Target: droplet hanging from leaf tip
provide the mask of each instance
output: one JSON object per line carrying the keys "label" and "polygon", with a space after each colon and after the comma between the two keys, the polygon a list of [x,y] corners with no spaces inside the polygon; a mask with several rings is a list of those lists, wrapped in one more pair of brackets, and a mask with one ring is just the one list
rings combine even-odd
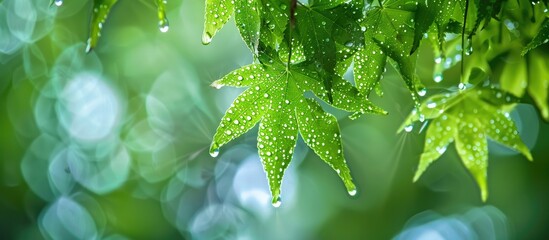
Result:
{"label": "droplet hanging from leaf tip", "polygon": [[212,40],[212,34],[208,33],[210,32],[204,31],[204,32],[202,36],[202,44],[206,45],[210,44],[210,43]]}
{"label": "droplet hanging from leaf tip", "polygon": [[91,52],[93,49],[92,43],[92,39],[90,38],[88,38],[85,51],[87,53]]}
{"label": "droplet hanging from leaf tip", "polygon": [[213,142],[210,148],[209,152],[210,156],[215,158],[216,157],[219,155],[219,146],[215,143]]}
{"label": "droplet hanging from leaf tip", "polygon": [[411,124],[404,127],[404,129],[405,131],[409,133],[410,132],[413,130],[413,124]]}
{"label": "droplet hanging from leaf tip", "polygon": [[436,73],[434,76],[434,80],[436,83],[440,83],[443,79],[442,73]]}
{"label": "droplet hanging from leaf tip", "polygon": [[158,14],[159,24],[158,22],[159,28],[159,30],[162,32],[167,32],[169,29],[169,24],[166,14],[165,7],[166,9],[167,0],[157,0]]}
{"label": "droplet hanging from leaf tip", "polygon": [[278,197],[273,198],[272,202],[272,206],[276,208],[279,208],[281,206],[282,202],[280,196],[276,196]]}
{"label": "droplet hanging from leaf tip", "polygon": [[417,92],[419,96],[423,97],[424,96],[426,95],[427,91],[425,88],[420,89],[418,92]]}
{"label": "droplet hanging from leaf tip", "polygon": [[164,33],[167,32],[168,32],[169,28],[169,23],[167,18],[162,19],[164,20],[159,21],[159,30]]}
{"label": "droplet hanging from leaf tip", "polygon": [[349,191],[348,189],[348,194],[351,196],[355,196],[357,194],[357,190],[356,187],[351,188]]}

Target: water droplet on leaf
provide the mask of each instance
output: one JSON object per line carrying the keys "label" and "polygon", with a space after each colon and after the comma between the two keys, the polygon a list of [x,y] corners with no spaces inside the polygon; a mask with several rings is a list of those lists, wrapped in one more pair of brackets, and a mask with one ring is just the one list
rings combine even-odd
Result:
{"label": "water droplet on leaf", "polygon": [[54,3],[57,7],[58,7],[62,6],[63,2],[63,0],[55,0]]}
{"label": "water droplet on leaf", "polygon": [[356,188],[354,188],[350,190],[349,189],[348,193],[350,196],[354,196],[358,193],[357,192]]}
{"label": "water droplet on leaf", "polygon": [[204,45],[208,45],[211,41],[212,39],[212,35],[210,33],[205,31],[202,36],[202,42]]}
{"label": "water droplet on leaf", "polygon": [[218,156],[219,154],[219,148],[216,148],[212,150],[211,149],[209,153],[211,157],[215,157],[214,158]]}
{"label": "water droplet on leaf", "polygon": [[275,197],[277,198],[273,198],[272,202],[272,206],[276,208],[279,208],[281,206],[282,202],[280,197]]}
{"label": "water droplet on leaf", "polygon": [[164,33],[167,32],[168,32],[169,28],[169,23],[167,19],[166,18],[161,21],[159,21],[159,30]]}
{"label": "water droplet on leaf", "polygon": [[423,88],[418,91],[418,95],[423,97],[424,96],[426,95],[426,91],[427,92],[425,88]]}
{"label": "water droplet on leaf", "polygon": [[413,129],[413,125],[411,124],[406,126],[405,126],[404,130],[407,132],[411,132]]}
{"label": "water droplet on leaf", "polygon": [[436,83],[440,83],[443,79],[443,77],[441,73],[437,73],[436,75],[435,73],[434,80]]}

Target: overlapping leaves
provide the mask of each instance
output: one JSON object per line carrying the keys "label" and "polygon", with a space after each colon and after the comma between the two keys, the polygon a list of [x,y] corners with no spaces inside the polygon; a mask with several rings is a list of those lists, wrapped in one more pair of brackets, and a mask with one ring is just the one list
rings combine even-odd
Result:
{"label": "overlapping leaves", "polygon": [[455,142],[456,150],[464,165],[472,175],[479,186],[481,191],[481,197],[485,201],[488,196],[487,183],[486,179],[488,163],[488,153],[487,138],[488,138],[521,152],[527,159],[532,160],[531,154],[520,138],[514,122],[509,117],[508,111],[503,107],[519,101],[512,95],[494,88],[479,88],[451,94],[441,94],[432,96],[422,103],[420,111],[414,111],[406,120],[400,130],[411,130],[414,122],[419,121],[430,121],[426,135],[424,151],[421,155],[419,165],[414,177],[414,182],[421,176],[428,166],[440,157],[446,150],[450,143]]}
{"label": "overlapping leaves", "polygon": [[[240,35],[253,54],[256,63],[234,71],[213,84],[218,87],[226,85],[249,87],[235,101],[224,117],[214,138],[212,154],[220,147],[260,123],[258,142],[259,152],[265,167],[275,203],[280,193],[280,182],[291,157],[296,137],[300,134],[315,152],[338,172],[350,193],[354,187],[343,157],[337,122],[319,106],[317,100],[304,98],[304,91],[311,91],[321,100],[335,107],[354,112],[353,117],[368,112],[382,113],[366,100],[374,89],[381,96],[380,81],[383,77],[387,63],[391,63],[402,76],[418,110],[412,113],[405,125],[431,118],[425,152],[422,156],[416,179],[430,163],[438,158],[449,143],[455,140],[458,153],[481,187],[483,199],[487,196],[485,175],[487,164],[486,136],[518,150],[531,159],[529,152],[518,138],[512,121],[505,114],[512,108],[504,92],[476,87],[449,95],[436,95],[420,104],[420,99],[426,92],[416,72],[417,51],[423,39],[428,38],[435,44],[435,82],[442,81],[443,71],[461,63],[461,86],[486,80],[486,74],[493,76],[491,66],[504,57],[506,63],[500,75],[495,76],[502,89],[519,97],[529,94],[545,119],[549,119],[548,95],[549,79],[546,45],[548,38],[547,2],[486,0],[486,1],[444,0],[387,0],[373,1],[351,0],[309,0],[307,4],[292,0],[206,0],[204,30],[202,42],[207,45],[233,15]],[[107,16],[118,0],[94,0],[88,51],[96,46]],[[167,31],[166,0],[154,0],[158,8],[158,23],[161,31]],[[341,78],[352,65],[355,87]],[[449,135],[441,135],[441,129],[448,129]]]}

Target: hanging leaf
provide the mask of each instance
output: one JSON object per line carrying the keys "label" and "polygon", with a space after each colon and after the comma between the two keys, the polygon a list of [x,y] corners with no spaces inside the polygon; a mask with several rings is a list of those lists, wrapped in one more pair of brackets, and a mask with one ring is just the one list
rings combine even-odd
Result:
{"label": "hanging leaf", "polygon": [[90,32],[86,48],[86,52],[89,52],[95,48],[99,39],[101,35],[101,31],[110,12],[112,7],[119,1],[117,0],[94,0],[92,15],[91,22]]}
{"label": "hanging leaf", "polygon": [[[486,201],[488,194],[486,180],[486,172],[488,164],[488,152],[486,138],[488,137],[495,141],[521,152],[528,160],[533,160],[530,151],[521,140],[514,124],[504,106],[515,103],[519,100],[508,93],[492,88],[483,88],[477,89],[473,88],[459,93],[435,95],[429,98],[421,104],[422,111],[413,111],[401,127],[399,131],[403,130],[420,119],[431,120],[426,134],[424,150],[420,158],[419,165],[414,177],[414,181],[418,180],[427,167],[436,160],[444,153],[451,142],[455,141],[457,152],[465,166],[475,179],[480,188],[482,200]],[[483,99],[501,99],[501,101],[488,102]]]}
{"label": "hanging leaf", "polygon": [[545,54],[538,51],[533,51],[528,54],[529,62],[528,61],[529,67],[529,72],[528,87],[527,89],[529,94],[533,99],[541,113],[541,116],[547,121],[549,121],[549,101],[548,97],[549,91],[549,56]]}
{"label": "hanging leaf", "polygon": [[[322,109],[315,100],[303,97],[304,91],[312,91],[318,97],[327,102],[328,91],[319,80],[316,67],[305,64],[291,65],[287,66],[274,57],[278,53],[274,53],[270,56],[263,56],[259,59],[269,59],[263,64],[254,64],[245,66],[230,73],[220,80],[215,81],[212,85],[216,87],[227,86],[250,87],[237,97],[224,116],[216,132],[211,147],[212,156],[217,155],[220,147],[251,129],[259,121],[258,149],[269,183],[274,205],[279,205],[280,187],[284,172],[291,160],[297,137],[299,132],[309,147],[337,172],[352,196],[356,191],[350,173],[344,158],[337,119]],[[365,113],[383,114],[385,112],[368,102],[349,82],[335,76],[331,76],[335,80],[332,90],[333,101],[332,106],[360,114]]]}

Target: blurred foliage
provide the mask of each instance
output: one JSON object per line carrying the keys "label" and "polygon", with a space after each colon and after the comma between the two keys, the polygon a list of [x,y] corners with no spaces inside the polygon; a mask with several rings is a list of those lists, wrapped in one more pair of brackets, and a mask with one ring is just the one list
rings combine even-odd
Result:
{"label": "blurred foliage", "polygon": [[[440,237],[448,239],[534,239],[546,236],[548,190],[549,126],[544,120],[547,107],[547,54],[546,33],[547,3],[522,1],[429,1],[427,7],[415,1],[312,1],[290,4],[274,1],[239,1],[234,4],[235,21],[225,11],[224,30],[218,22],[209,40],[203,36],[215,21],[215,13],[204,22],[204,12],[225,1],[53,1],[27,0],[4,0],[0,2],[0,221],[1,239],[122,239],[161,238],[210,239],[227,238],[316,239],[415,239],[423,237]],[[266,156],[256,154],[256,128],[227,145],[215,160],[208,152],[218,122],[242,89],[208,88],[208,84],[251,62],[270,71],[300,70],[293,66],[309,66],[322,89],[330,89],[324,96],[311,91],[299,96],[315,106],[317,112],[337,119],[341,139],[338,146],[344,152],[357,189],[353,198],[342,193],[336,174],[308,149],[307,138],[296,138],[291,165],[287,165],[281,187],[284,204],[277,208],[271,207],[271,193],[260,160]],[[461,147],[450,145],[415,185],[412,181],[418,159],[438,149],[429,149],[429,132],[436,128],[430,110],[443,107],[443,111],[471,110],[472,115],[459,121],[485,118],[473,112],[479,106],[487,107],[498,119],[517,128],[511,135],[498,134],[485,140],[490,168],[486,169],[490,198],[482,204],[472,179],[459,161]],[[337,109],[338,91],[341,86],[353,89],[344,91],[364,98],[350,98],[362,103],[368,100],[387,111],[390,115],[359,117]],[[95,47],[87,54],[86,39],[93,35],[94,7],[114,2],[99,29]],[[508,141],[497,137],[522,138],[519,151],[531,154],[535,162],[520,161],[520,153],[500,145]],[[452,110],[444,103],[431,108],[433,99],[468,95],[469,101]],[[395,133],[410,111],[415,123],[409,132]],[[266,49],[273,49],[280,68],[265,60]],[[317,34],[330,38],[328,42],[310,41]],[[466,24],[462,16],[468,4],[469,9]],[[392,17],[404,26],[390,26]],[[430,17],[439,7],[443,14]],[[363,6],[367,12],[354,10]],[[297,13],[292,23],[291,13]]]}

